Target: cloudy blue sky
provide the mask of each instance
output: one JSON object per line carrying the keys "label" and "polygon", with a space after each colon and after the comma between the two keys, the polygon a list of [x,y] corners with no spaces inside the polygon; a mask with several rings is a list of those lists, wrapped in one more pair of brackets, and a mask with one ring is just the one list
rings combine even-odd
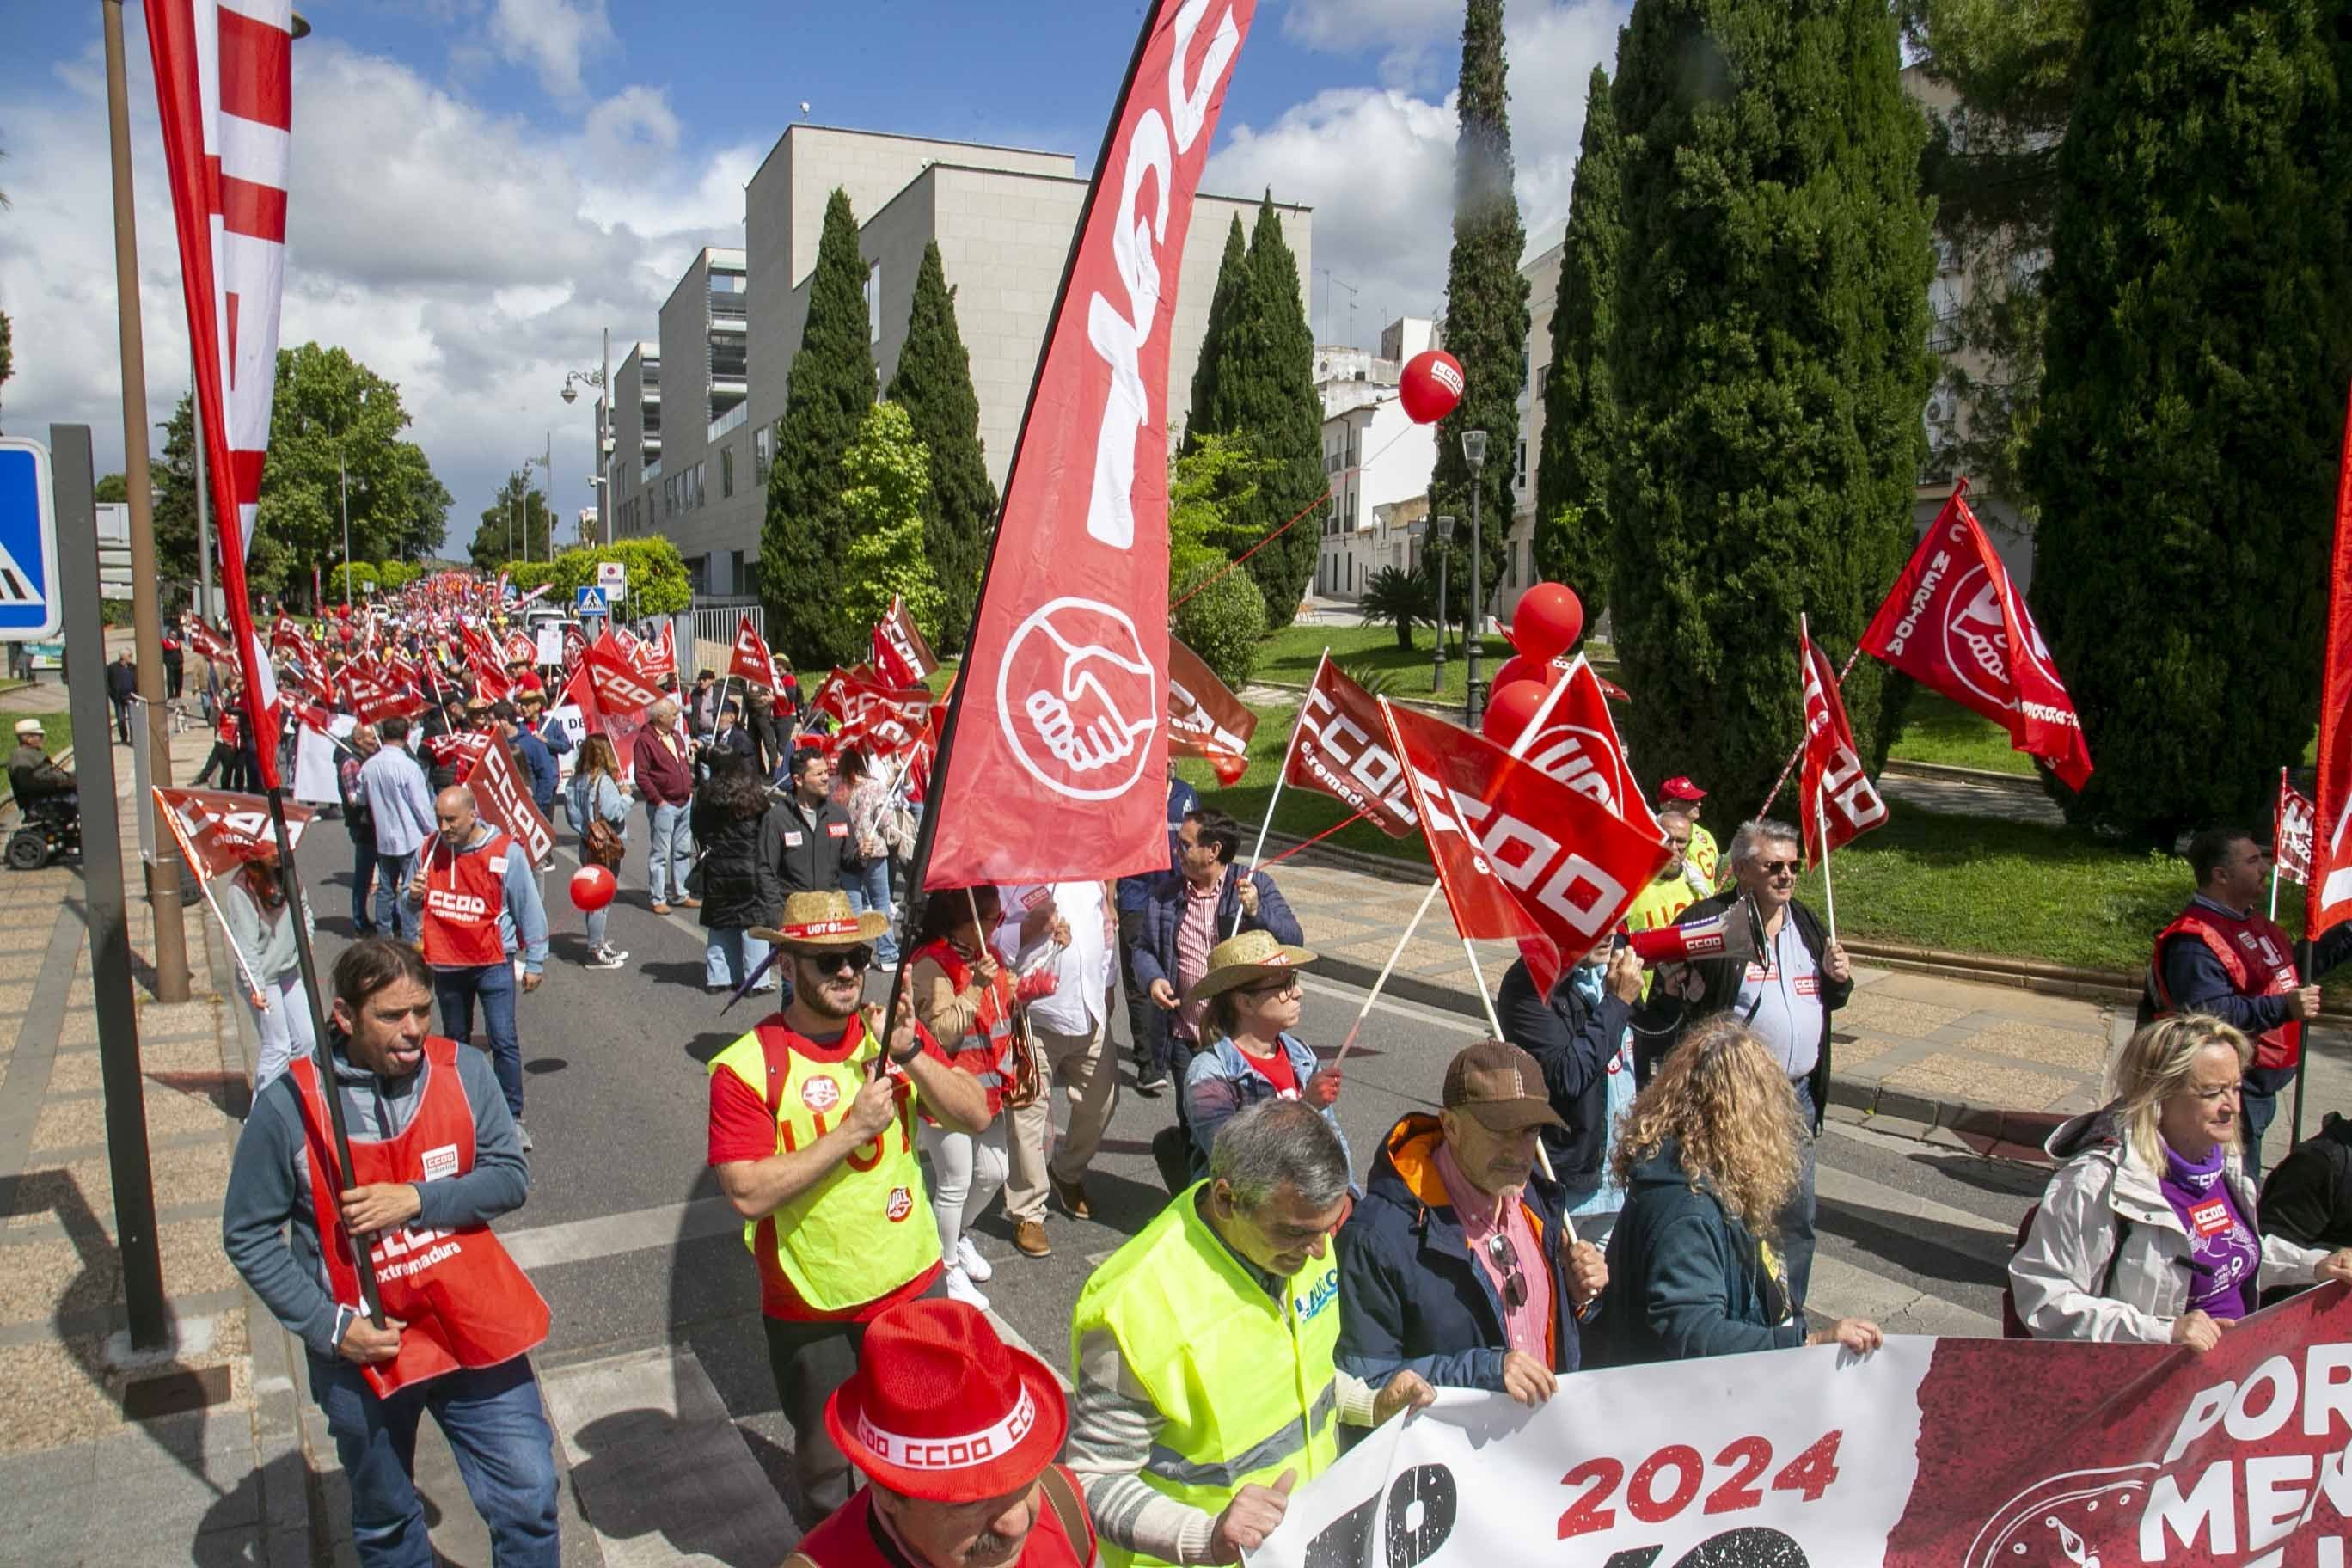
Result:
{"label": "cloudy blue sky", "polygon": [[[296,49],[296,140],[283,341],[340,342],[401,385],[420,443],[454,495],[451,537],[459,547],[500,479],[553,430],[559,511],[592,504],[590,423],[555,397],[565,370],[593,365],[604,327],[618,341],[656,336],[656,310],[697,247],[741,244],[742,184],[805,100],[819,123],[1067,151],[1090,165],[1141,18],[1139,0],[860,0],[856,4],[727,0],[310,0],[299,6],[317,30]],[[1216,135],[1206,186],[1315,205],[1314,324],[1328,340],[1353,335],[1369,343],[1389,316],[1433,313],[1443,300],[1462,0],[1262,0]],[[121,444],[100,7],[9,0],[0,23],[0,305],[14,320],[16,374],[0,392],[0,424],[39,436],[53,420],[91,424],[102,468],[120,467]],[[1611,57],[1628,0],[1509,0],[1507,17],[1519,197],[1532,237],[1546,243],[1564,222],[1590,67]],[[149,395],[158,421],[186,387],[188,356],[141,12],[128,5]]]}

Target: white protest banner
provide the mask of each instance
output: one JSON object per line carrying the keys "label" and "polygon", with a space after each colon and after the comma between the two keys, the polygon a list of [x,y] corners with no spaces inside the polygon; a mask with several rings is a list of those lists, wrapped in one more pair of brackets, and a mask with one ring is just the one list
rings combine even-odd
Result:
{"label": "white protest banner", "polygon": [[2229,1563],[2249,1568],[2342,1568],[2352,1527],[2352,1305],[2335,1285],[2240,1321],[2205,1355],[2167,1345],[1892,1337],[1868,1358],[1827,1346],[1577,1373],[1532,1412],[1503,1395],[1444,1391],[1432,1409],[1387,1425],[1292,1496],[1283,1523],[1249,1560],[1250,1568],[1482,1568],[1540,1563],[1562,1568],[1961,1568]]}
{"label": "white protest banner", "polygon": [[535,662],[541,667],[564,664],[564,630],[558,623],[543,624],[537,629],[535,646]]}

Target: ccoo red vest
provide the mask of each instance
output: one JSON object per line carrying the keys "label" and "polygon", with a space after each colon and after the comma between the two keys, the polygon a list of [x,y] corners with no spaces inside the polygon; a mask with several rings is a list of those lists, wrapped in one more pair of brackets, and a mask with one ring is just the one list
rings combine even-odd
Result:
{"label": "ccoo red vest", "polygon": [[[544,1300],[488,1227],[439,1231],[409,1226],[374,1237],[369,1251],[383,1311],[406,1324],[396,1357],[362,1370],[379,1397],[454,1369],[496,1366],[530,1351],[547,1338],[551,1315]],[[353,1184],[411,1183],[464,1175],[475,1163],[477,1125],[459,1080],[456,1043],[442,1037],[426,1037],[417,1112],[404,1131],[388,1141],[350,1140]],[[357,1310],[361,1300],[357,1266],[339,1213],[337,1167],[328,1108],[321,1097],[313,1057],[297,1054],[287,1070],[299,1090],[314,1212],[331,1293],[338,1303]]]}
{"label": "ccoo red vest", "polygon": [[[1013,1011],[1014,988],[1009,969],[1001,965],[992,984],[982,991],[972,1029],[961,1039],[940,1042],[954,1066],[975,1076],[987,1091],[992,1117],[1001,1109],[1003,1093],[1013,1085],[1015,1070]],[[909,963],[928,958],[938,964],[959,993],[970,986],[974,968],[946,938],[938,938],[911,953]],[[937,1122],[925,1112],[925,1121]]]}
{"label": "ccoo red vest", "polygon": [[[2178,936],[2192,936],[2203,942],[2221,963],[2238,996],[2248,998],[2287,994],[2302,984],[2294,961],[2292,943],[2283,930],[2263,916],[2249,913],[2235,918],[2194,902],[2157,936],[2147,984],[2155,1016],[2163,1017],[2178,1010],[2163,980],[2162,963],[2166,942]],[[2257,1037],[2256,1066],[2266,1068],[2292,1068],[2300,1060],[2302,1023],[2290,1019]]]}
{"label": "ccoo red vest", "polygon": [[497,921],[504,906],[506,858],[514,847],[504,833],[495,831],[480,847],[461,854],[438,836],[422,863],[426,880],[422,920],[423,953],[428,964],[437,968],[487,967],[508,961]]}

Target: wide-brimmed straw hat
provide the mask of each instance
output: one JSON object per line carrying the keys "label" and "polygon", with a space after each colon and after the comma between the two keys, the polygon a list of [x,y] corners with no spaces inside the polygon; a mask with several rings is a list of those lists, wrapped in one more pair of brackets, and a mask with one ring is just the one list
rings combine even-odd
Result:
{"label": "wide-brimmed straw hat", "polygon": [[1315,962],[1318,955],[1306,948],[1283,944],[1265,931],[1242,932],[1217,944],[1211,952],[1208,971],[1183,997],[1187,1005],[1198,1004],[1221,994]]}
{"label": "wide-brimmed straw hat", "polygon": [[856,1372],[828,1397],[824,1414],[826,1429],[837,1447],[868,1478],[903,1497],[951,1504],[974,1502],[1013,1494],[1035,1479],[1060,1449],[1067,1430],[1067,1402],[1052,1371],[1040,1358],[1006,1346],[984,1315],[965,1302],[919,1299],[892,1307],[876,1317],[866,1333]]}
{"label": "wide-brimmed straw hat", "polygon": [[834,890],[793,892],[786,897],[779,923],[775,928],[753,927],[749,934],[762,942],[789,947],[813,949],[844,948],[877,941],[889,930],[889,918],[879,910],[855,912],[845,891]]}

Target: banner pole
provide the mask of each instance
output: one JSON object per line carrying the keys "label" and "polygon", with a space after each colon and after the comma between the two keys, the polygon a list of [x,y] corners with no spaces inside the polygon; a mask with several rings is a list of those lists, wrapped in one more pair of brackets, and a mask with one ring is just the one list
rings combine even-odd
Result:
{"label": "banner pole", "polygon": [[[1462,941],[1495,1041],[1504,1041],[1507,1038],[1501,1027],[1492,996],[1486,983],[1481,964],[1471,939],[1463,936]],[[1557,1184],[1558,1179],[1546,1150],[1539,1137],[1536,1145],[1538,1162],[1547,1181]],[[1576,1240],[1571,1221],[1569,1225],[1567,1238],[1572,1246]]]}
{"label": "banner pole", "polygon": [[1407,945],[1441,889],[1442,884],[1433,879],[1369,992],[1331,1065],[1336,1069],[1343,1063],[1351,1049],[1360,1028],[1378,1000]]}
{"label": "banner pole", "polygon": [[[1801,738],[1790,756],[1766,799],[1756,814],[1759,818],[1769,813],[1790,775],[1795,769],[1803,753],[1805,741]],[[1861,656],[1862,648],[1857,645],[1840,670],[1838,679],[1841,685]]]}
{"label": "banner pole", "polygon": [[[1250,858],[1250,872],[1254,875],[1258,869],[1274,816],[1286,782],[1289,765],[1303,722],[1307,701],[1303,699],[1294,721],[1294,727],[1285,750],[1257,838]],[[1328,656],[1328,644],[1320,655],[1315,679],[1307,689],[1310,694],[1315,689]],[[1237,934],[1243,917],[1243,911],[1238,902],[1228,937]]]}
{"label": "banner pole", "polygon": [[211,889],[209,878],[199,874],[197,879],[200,892],[221,927],[223,935],[230,947],[237,967],[247,982],[248,993],[258,1004],[264,994],[241,947],[236,942]]}
{"label": "banner pole", "polygon": [[1837,923],[1831,866],[1831,851],[1826,808],[1825,789],[1816,788],[1816,820],[1822,852],[1822,868],[1823,872],[1825,906],[1829,940],[1834,943],[1837,940]]}
{"label": "banner pole", "polygon": [[[2313,1020],[2306,1023],[2304,1033],[2305,1037],[2299,1043],[2294,1076],[2291,1119],[2290,1148],[2301,1142],[2305,1105],[2305,1074],[2310,1047],[2309,1035]],[[2306,938],[2298,940],[2294,947],[2298,981],[2305,981],[2308,975],[2315,945]],[[2259,1170],[2249,1173],[2259,1178]]]}

